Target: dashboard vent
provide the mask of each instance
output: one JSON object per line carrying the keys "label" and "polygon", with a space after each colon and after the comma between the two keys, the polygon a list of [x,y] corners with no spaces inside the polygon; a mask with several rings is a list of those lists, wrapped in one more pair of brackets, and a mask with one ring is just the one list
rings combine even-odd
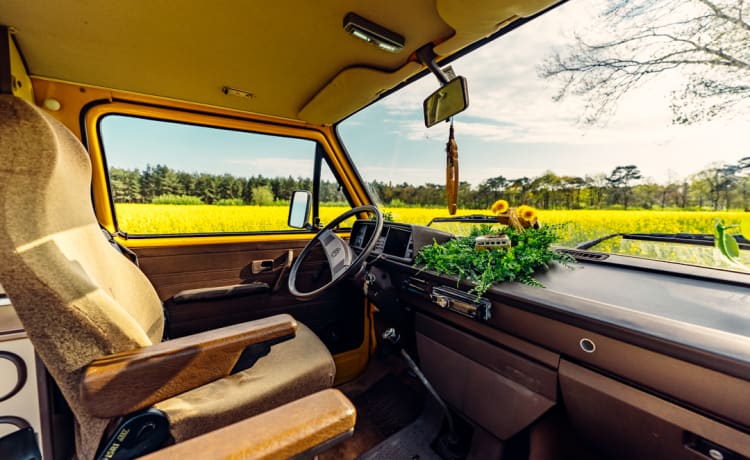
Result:
{"label": "dashboard vent", "polygon": [[558,249],[559,252],[565,253],[571,255],[577,259],[586,260],[606,260],[609,256],[608,254],[572,249]]}

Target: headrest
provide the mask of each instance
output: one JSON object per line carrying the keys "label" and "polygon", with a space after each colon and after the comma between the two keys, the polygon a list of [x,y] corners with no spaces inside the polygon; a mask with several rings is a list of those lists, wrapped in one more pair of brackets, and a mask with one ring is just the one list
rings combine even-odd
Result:
{"label": "headrest", "polygon": [[91,164],[87,153],[77,138],[64,126],[41,109],[22,99],[11,95],[0,95],[0,201],[4,205],[6,224],[16,246],[27,244],[41,237],[73,228],[93,224],[98,225],[91,206],[90,195]]}

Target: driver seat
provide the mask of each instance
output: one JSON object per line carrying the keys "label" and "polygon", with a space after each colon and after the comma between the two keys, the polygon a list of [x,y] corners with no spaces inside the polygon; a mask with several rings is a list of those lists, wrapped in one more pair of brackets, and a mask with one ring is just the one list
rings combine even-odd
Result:
{"label": "driver seat", "polygon": [[[116,251],[102,236],[90,199],[91,164],[88,154],[71,132],[41,109],[20,98],[4,94],[0,96],[0,278],[35,349],[71,408],[75,418],[76,448],[78,458],[93,458],[107,428],[120,416],[128,416],[111,408],[151,384],[150,398],[158,401],[145,406],[165,413],[172,438],[177,442],[220,428],[332,386],[335,368],[331,355],[321,341],[307,328],[285,315],[279,320],[244,323],[252,330],[283,323],[289,326],[286,337],[264,336],[267,344],[275,343],[269,353],[244,370],[203,380],[211,382],[193,388],[181,381],[185,369],[200,367],[195,373],[215,374],[218,360],[193,353],[206,343],[223,345],[228,328],[235,332],[241,324],[195,335],[201,339],[187,342],[177,339],[159,344],[165,325],[162,304],[150,282],[136,266]],[[118,385],[120,374],[105,378],[98,396],[93,399],[85,381],[93,361],[127,357],[176,342],[181,346],[161,354],[179,358],[177,367],[164,372],[164,366],[149,366],[159,360],[153,354],[134,365],[126,360],[120,371],[135,374],[135,386]],[[186,389],[168,394],[166,387]]]}

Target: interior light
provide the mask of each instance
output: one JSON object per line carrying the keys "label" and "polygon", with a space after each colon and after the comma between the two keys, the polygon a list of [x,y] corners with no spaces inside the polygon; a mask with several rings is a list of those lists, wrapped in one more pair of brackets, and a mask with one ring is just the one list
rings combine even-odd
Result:
{"label": "interior light", "polygon": [[354,36],[377,47],[382,50],[394,53],[401,51],[404,47],[405,41],[404,37],[377,24],[371,22],[354,13],[349,13],[344,17],[343,26],[345,30]]}
{"label": "interior light", "polygon": [[350,30],[350,31],[352,35],[365,41],[369,42],[372,40],[367,35],[360,31],[356,29],[355,29]]}
{"label": "interior light", "polygon": [[376,43],[379,48],[389,52],[394,53],[398,52],[402,49],[393,45],[380,42],[382,43]]}

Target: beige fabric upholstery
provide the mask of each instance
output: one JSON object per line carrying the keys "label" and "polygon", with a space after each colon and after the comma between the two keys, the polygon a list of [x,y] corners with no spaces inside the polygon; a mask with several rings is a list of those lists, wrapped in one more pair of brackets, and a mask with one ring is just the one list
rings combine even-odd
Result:
{"label": "beige fabric upholstery", "polygon": [[335,367],[328,351],[315,334],[299,322],[295,339],[273,346],[270,354],[260,360],[250,369],[203,386],[156,404],[155,407],[167,413],[170,420],[172,434],[178,442],[257,414],[320,390],[331,387],[335,373]]}
{"label": "beige fabric upholstery", "polygon": [[68,130],[25,101],[5,94],[0,99],[0,250],[0,279],[36,349],[74,411],[78,425],[76,432],[78,445],[85,457],[92,457],[107,420],[93,418],[79,410],[78,386],[83,366],[96,357],[147,345],[159,340],[164,327],[159,299],[138,270],[113,249],[103,238],[93,214],[90,198],[90,161],[81,145]]}
{"label": "beige fabric upholstery", "polygon": [[[90,159],[80,143],[67,129],[38,108],[14,96],[0,95],[0,282],[6,290],[32,342],[75,414],[78,455],[82,458],[92,458],[108,420],[92,417],[83,410],[79,402],[79,383],[83,367],[95,358],[152,344],[160,340],[164,326],[161,303],[149,281],[137,268],[111,247],[101,235],[90,201]],[[184,394],[160,404],[173,423],[175,438],[181,440],[256,413],[273,406],[330,386],[333,380],[333,362],[327,350],[307,328],[300,327],[302,332],[296,339],[273,347],[272,352],[247,371]]]}

